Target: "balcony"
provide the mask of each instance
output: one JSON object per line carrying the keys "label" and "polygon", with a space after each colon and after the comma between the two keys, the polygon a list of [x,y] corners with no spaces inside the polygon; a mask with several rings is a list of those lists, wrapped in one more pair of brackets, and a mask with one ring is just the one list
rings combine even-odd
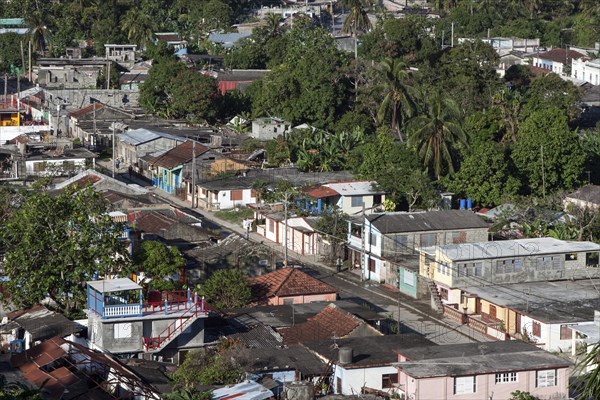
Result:
{"label": "balcony", "polygon": [[459,305],[453,304],[444,304],[443,307],[443,312],[444,316],[447,316],[461,324],[461,325],[467,323],[467,315],[463,313],[456,308]]}

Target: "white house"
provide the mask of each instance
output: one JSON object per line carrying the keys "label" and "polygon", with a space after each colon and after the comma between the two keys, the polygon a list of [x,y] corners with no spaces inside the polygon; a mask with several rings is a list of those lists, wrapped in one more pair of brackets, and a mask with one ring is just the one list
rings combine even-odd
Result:
{"label": "white house", "polygon": [[533,66],[545,69],[560,75],[571,75],[566,72],[571,66],[572,60],[576,60],[584,58],[584,55],[576,51],[559,48],[556,48],[549,51],[541,53],[537,53],[533,58]]}
{"label": "white house", "polygon": [[573,59],[572,62],[571,77],[573,78],[582,80],[591,84],[596,85],[600,84],[600,58],[593,59],[585,58],[578,59]]}

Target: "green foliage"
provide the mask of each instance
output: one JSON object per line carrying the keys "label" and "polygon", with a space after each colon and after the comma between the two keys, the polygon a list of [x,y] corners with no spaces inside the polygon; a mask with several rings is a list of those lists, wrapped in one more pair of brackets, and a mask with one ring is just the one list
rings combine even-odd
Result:
{"label": "green foliage", "polygon": [[9,281],[4,283],[5,293],[10,293],[12,302],[20,306],[30,306],[38,303],[49,296],[62,312],[85,307],[85,282],[91,279],[96,271],[101,277],[109,273],[118,274],[125,271],[129,264],[128,255],[124,242],[119,239],[122,227],[111,220],[105,200],[90,187],[79,190],[70,187],[57,195],[51,195],[44,191],[28,193],[19,204],[14,204],[14,209],[6,220],[2,221],[1,239],[6,249],[4,268]]}
{"label": "green foliage", "polygon": [[190,388],[197,384],[206,385],[223,385],[236,384],[240,379],[243,372],[240,367],[233,359],[237,352],[241,351],[240,345],[235,345],[229,348],[211,349],[200,349],[189,352],[182,364],[173,375],[173,379],[177,385],[187,388]]}
{"label": "green foliage", "polygon": [[41,389],[33,389],[26,385],[22,383],[18,382],[6,382],[6,376],[0,375],[0,400],[43,400]]}
{"label": "green foliage", "polygon": [[333,208],[324,210],[323,214],[316,224],[316,230],[326,238],[331,244],[331,252],[329,255],[329,261],[334,262],[338,257],[347,238],[348,230],[348,225],[347,221],[349,216],[337,208]]}
{"label": "green foliage", "polygon": [[557,74],[547,74],[533,80],[526,93],[526,103],[523,107],[522,112],[522,117],[526,118],[535,112],[550,108],[554,108],[560,110],[568,119],[569,123],[575,122],[579,115],[579,111],[578,104],[581,99],[581,93],[579,89],[570,82],[562,80]]}
{"label": "green foliage", "polygon": [[171,394],[164,396],[168,400],[212,400],[213,396],[211,391],[200,391],[192,387],[193,388],[178,388],[174,390]]}
{"label": "green foliage", "polygon": [[585,154],[582,148],[578,135],[569,129],[566,116],[559,108],[550,108],[545,110],[533,112],[523,123],[517,135],[517,141],[513,148],[512,155],[515,165],[523,176],[523,182],[528,193],[541,196],[560,190],[569,190],[574,188],[579,182],[585,160]]}
{"label": "green foliage", "polygon": [[250,283],[241,271],[232,269],[222,269],[213,273],[205,283],[201,285],[198,292],[205,296],[210,305],[219,308],[233,308],[246,306],[251,299],[251,294]]}
{"label": "green foliage", "polygon": [[21,35],[14,33],[6,33],[0,35],[0,72],[10,72],[10,66],[21,67],[20,46]]}
{"label": "green foliage", "polygon": [[218,30],[224,30],[229,29],[234,17],[232,8],[227,3],[220,0],[209,0],[202,5],[203,27],[205,31]]}
{"label": "green foliage", "polygon": [[140,249],[134,256],[134,263],[144,274],[144,278],[140,284],[146,286],[150,289],[163,290],[174,290],[176,286],[173,281],[166,279],[179,272],[180,268],[184,266],[185,260],[177,248],[173,246],[168,246],[160,242],[152,240],[147,240],[142,242]]}
{"label": "green foliage", "polygon": [[243,208],[239,210],[231,210],[215,211],[215,217],[232,223],[239,224],[245,219],[252,218],[254,214],[252,209],[248,208]]}
{"label": "green foliage", "polygon": [[539,400],[538,398],[532,395],[528,392],[517,390],[518,391],[511,392],[511,396],[510,400]]}

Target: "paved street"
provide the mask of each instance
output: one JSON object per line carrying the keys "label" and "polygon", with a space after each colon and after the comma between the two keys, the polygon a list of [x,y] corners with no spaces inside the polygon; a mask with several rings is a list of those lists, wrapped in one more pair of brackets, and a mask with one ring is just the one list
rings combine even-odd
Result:
{"label": "paved street", "polygon": [[[401,332],[416,332],[420,333],[433,342],[440,344],[475,342],[481,342],[493,340],[479,333],[464,325],[460,325],[452,320],[432,311],[427,302],[412,299],[371,282],[361,282],[361,277],[353,272],[345,271],[337,273],[333,267],[322,264],[313,256],[302,256],[289,252],[290,263],[302,265],[305,272],[320,279],[337,288],[341,299],[349,299],[359,304],[363,304],[383,316],[388,316],[397,320],[400,314]],[[244,235],[244,229],[240,226],[215,218],[214,213],[197,209],[191,210],[188,204],[153,187],[148,187],[154,194],[167,202],[201,218],[213,227],[218,227],[228,233]],[[279,253],[284,253],[281,245],[269,241],[255,233],[251,233],[249,240],[256,243],[261,243]],[[129,175],[123,171],[117,174],[118,179],[128,183],[135,183],[141,186],[151,186],[148,182]]]}

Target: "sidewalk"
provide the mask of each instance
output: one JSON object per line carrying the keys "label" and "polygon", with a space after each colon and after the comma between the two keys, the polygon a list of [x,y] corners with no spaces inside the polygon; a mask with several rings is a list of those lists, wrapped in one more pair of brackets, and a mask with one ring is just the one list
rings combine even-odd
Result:
{"label": "sidewalk", "polygon": [[[305,265],[316,270],[325,276],[335,277],[352,285],[357,286],[366,291],[395,303],[400,303],[402,307],[421,317],[441,325],[450,330],[456,332],[476,341],[483,342],[494,340],[465,325],[461,325],[453,320],[436,313],[430,307],[428,302],[419,301],[370,281],[362,281],[359,275],[347,270],[337,272],[335,266],[326,264],[320,261],[317,256],[305,256],[288,250],[288,259],[290,264]],[[126,169],[122,168],[114,177],[126,183],[133,183],[146,188],[166,202],[191,214],[222,227],[231,232],[245,238],[246,230],[241,226],[215,217],[213,212],[200,209],[191,209],[191,204],[152,186],[149,181],[140,177],[136,174],[129,175]],[[255,232],[250,232],[248,240],[255,243],[259,243],[270,248],[283,258],[284,250],[282,245],[266,239]]]}

